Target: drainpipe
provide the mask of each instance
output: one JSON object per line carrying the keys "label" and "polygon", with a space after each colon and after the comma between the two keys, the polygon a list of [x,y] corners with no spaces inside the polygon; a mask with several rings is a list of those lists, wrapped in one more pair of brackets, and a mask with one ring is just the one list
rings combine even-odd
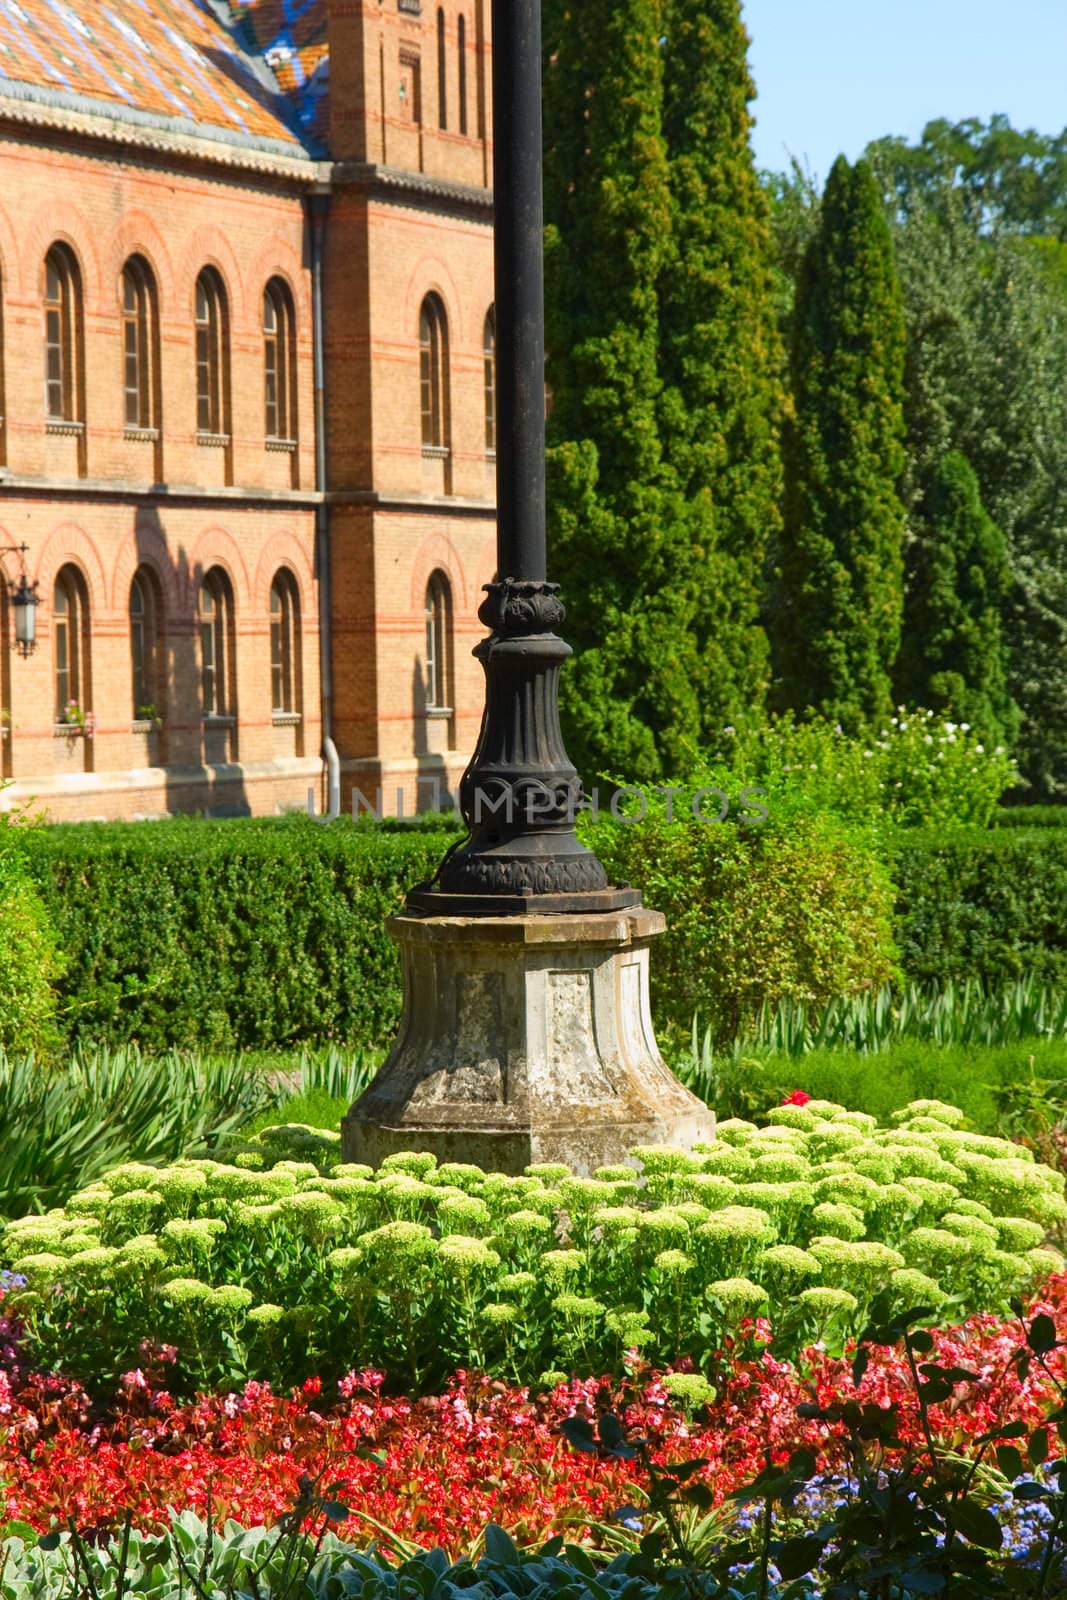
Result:
{"label": "drainpipe", "polygon": [[328,804],[327,818],[338,816],[340,809],[340,762],[332,736],[333,684],[331,557],[329,508],[326,502],[327,478],[324,348],[323,271],[326,220],[329,206],[329,190],[325,187],[311,191],[308,197],[311,240],[314,412],[316,489],[320,498],[316,506],[316,566],[319,583],[319,617],[321,704],[323,740],[322,750],[327,769]]}

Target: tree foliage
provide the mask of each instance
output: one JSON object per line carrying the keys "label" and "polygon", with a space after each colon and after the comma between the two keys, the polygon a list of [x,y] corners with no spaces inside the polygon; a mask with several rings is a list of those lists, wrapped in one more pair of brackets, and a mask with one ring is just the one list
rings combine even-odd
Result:
{"label": "tree foliage", "polygon": [[689,566],[700,589],[697,612],[703,729],[708,736],[760,716],[769,682],[769,651],[759,619],[766,547],[780,526],[781,464],[779,434],[784,398],[784,362],[775,316],[768,207],[756,176],[750,144],[752,86],[739,0],[669,0],[666,10],[663,123],[667,149],[671,208],[670,248],[660,294],[660,349],[665,387],[662,408],[664,447],[684,498]]}
{"label": "tree foliage", "polygon": [[545,147],[547,374],[552,403],[549,421],[549,527],[553,569],[573,607],[566,630],[578,656],[564,683],[564,709],[570,750],[588,778],[608,770],[651,781],[684,769],[710,730],[760,714],[767,681],[767,647],[757,612],[765,539],[775,526],[779,471],[777,424],[782,398],[768,261],[767,213],[748,151],[750,82],[737,0],[699,7],[692,0],[552,1],[545,16]]}
{"label": "tree foliage", "polygon": [[986,744],[1014,746],[1020,717],[1008,691],[1001,608],[1011,583],[1004,537],[982,506],[977,478],[965,456],[951,451],[939,466],[916,509],[916,535],[909,549],[905,624],[897,671],[897,694],[903,702],[949,713],[979,732]]}
{"label": "tree foliage", "polygon": [[795,415],[787,427],[785,526],[778,548],[768,615],[775,655],[777,697],[783,709],[814,710],[853,731],[887,715],[891,704],[891,675],[899,644],[903,593],[903,508],[897,488],[903,469],[904,321],[891,235],[871,169],[863,161],[852,167],[842,156],[832,170],[823,199],[818,228],[803,258],[794,313],[791,364]]}

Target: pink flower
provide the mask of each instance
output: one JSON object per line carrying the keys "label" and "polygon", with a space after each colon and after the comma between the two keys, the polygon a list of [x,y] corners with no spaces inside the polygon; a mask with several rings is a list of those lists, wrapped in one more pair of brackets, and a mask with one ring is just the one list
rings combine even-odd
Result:
{"label": "pink flower", "polygon": [[787,1105],[803,1106],[807,1104],[811,1098],[809,1094],[801,1089],[795,1089],[786,1095],[781,1103]]}

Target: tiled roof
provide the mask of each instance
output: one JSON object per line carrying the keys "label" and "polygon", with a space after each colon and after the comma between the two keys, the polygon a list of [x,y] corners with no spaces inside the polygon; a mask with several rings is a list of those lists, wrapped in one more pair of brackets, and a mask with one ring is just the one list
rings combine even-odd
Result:
{"label": "tiled roof", "polygon": [[323,122],[328,69],[326,38],[326,0],[0,0],[0,93],[62,105],[222,138],[287,147],[298,155],[301,145],[314,147]]}

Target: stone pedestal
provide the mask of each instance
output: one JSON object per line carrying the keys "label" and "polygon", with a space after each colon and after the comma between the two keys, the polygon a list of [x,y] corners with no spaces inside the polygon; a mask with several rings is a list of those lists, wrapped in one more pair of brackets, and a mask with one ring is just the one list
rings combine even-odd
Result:
{"label": "stone pedestal", "polygon": [[429,1150],[443,1160],[471,1161],[487,1169],[518,1174],[531,1162],[563,1161],[580,1175],[623,1160],[637,1144],[656,1143],[687,1147],[713,1136],[714,1116],[666,1067],[655,1044],[648,998],[648,946],[665,925],[661,913],[637,907],[609,913],[491,917],[395,916],[386,925],[401,949],[405,1006],[399,1035],[380,1073],[347,1113],[342,1126],[344,1160],[374,1163],[399,1150]]}

